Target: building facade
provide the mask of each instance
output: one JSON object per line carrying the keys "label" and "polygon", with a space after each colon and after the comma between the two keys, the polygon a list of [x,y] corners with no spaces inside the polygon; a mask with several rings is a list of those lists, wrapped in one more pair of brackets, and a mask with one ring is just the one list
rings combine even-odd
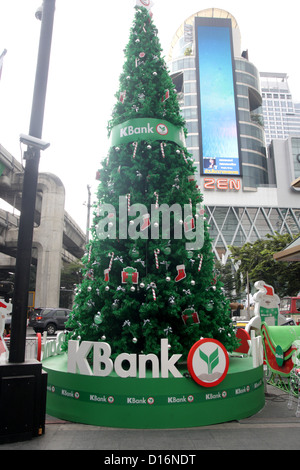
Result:
{"label": "building facade", "polygon": [[270,73],[260,72],[261,87],[263,103],[263,119],[267,145],[269,145],[273,139],[284,139],[292,135],[300,136],[300,103],[294,103],[288,82],[288,77],[286,73]]}
{"label": "building facade", "polygon": [[[291,150],[299,144],[300,137],[273,144],[271,158],[267,154],[267,145],[264,127],[263,98],[259,73],[255,65],[248,61],[248,51],[241,52],[241,36],[237,21],[228,11],[212,8],[197,13],[185,20],[173,37],[168,58],[168,64],[189,134],[187,138],[187,148],[193,156],[198,169],[197,176],[199,185],[203,194],[213,247],[216,258],[226,262],[230,253],[229,245],[241,246],[247,242],[253,242],[275,232],[295,234],[300,233],[300,193],[290,187],[292,174],[297,175],[298,149]],[[293,168],[293,172],[282,171],[283,166]],[[287,102],[290,94],[286,91],[285,95]]]}

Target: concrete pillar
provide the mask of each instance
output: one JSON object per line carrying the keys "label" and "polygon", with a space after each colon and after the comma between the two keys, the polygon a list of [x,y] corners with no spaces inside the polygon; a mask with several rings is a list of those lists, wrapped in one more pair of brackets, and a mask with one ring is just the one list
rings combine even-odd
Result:
{"label": "concrete pillar", "polygon": [[38,180],[38,191],[42,191],[42,203],[40,225],[34,229],[33,240],[33,245],[38,249],[38,257],[36,283],[35,304],[36,307],[59,307],[60,285],[61,262],[63,243],[64,217],[65,191],[64,187],[60,179],[53,174],[45,173],[40,173]]}

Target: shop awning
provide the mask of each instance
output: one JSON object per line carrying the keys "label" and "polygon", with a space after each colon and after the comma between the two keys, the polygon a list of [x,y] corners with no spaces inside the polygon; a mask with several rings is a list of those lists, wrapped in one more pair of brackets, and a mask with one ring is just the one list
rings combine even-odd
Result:
{"label": "shop awning", "polygon": [[300,188],[300,177],[299,177],[294,181],[292,182],[291,186],[295,188]]}
{"label": "shop awning", "polygon": [[273,256],[276,262],[277,261],[289,261],[287,262],[294,261],[300,261],[300,236],[299,236],[284,249],[283,251],[275,253]]}

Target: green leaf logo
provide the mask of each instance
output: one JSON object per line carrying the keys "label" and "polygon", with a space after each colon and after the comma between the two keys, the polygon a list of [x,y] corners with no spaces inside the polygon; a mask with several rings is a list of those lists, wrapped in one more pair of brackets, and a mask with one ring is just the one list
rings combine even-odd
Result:
{"label": "green leaf logo", "polygon": [[212,352],[210,356],[207,356],[200,348],[199,350],[199,354],[201,359],[207,364],[208,370],[208,374],[212,374],[212,373],[214,369],[219,363],[219,357],[218,348],[216,348],[214,352]]}
{"label": "green leaf logo", "polygon": [[168,133],[168,127],[166,125],[162,124],[158,124],[156,128],[156,132],[157,131],[159,135],[167,135]]}

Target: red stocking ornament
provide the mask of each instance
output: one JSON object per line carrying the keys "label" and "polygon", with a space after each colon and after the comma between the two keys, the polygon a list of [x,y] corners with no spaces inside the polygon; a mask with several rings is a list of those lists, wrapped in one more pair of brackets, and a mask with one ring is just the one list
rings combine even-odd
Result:
{"label": "red stocking ornament", "polygon": [[176,268],[178,272],[177,277],[176,275],[175,281],[178,282],[185,278],[186,277],[185,266],[186,265],[177,265]]}

